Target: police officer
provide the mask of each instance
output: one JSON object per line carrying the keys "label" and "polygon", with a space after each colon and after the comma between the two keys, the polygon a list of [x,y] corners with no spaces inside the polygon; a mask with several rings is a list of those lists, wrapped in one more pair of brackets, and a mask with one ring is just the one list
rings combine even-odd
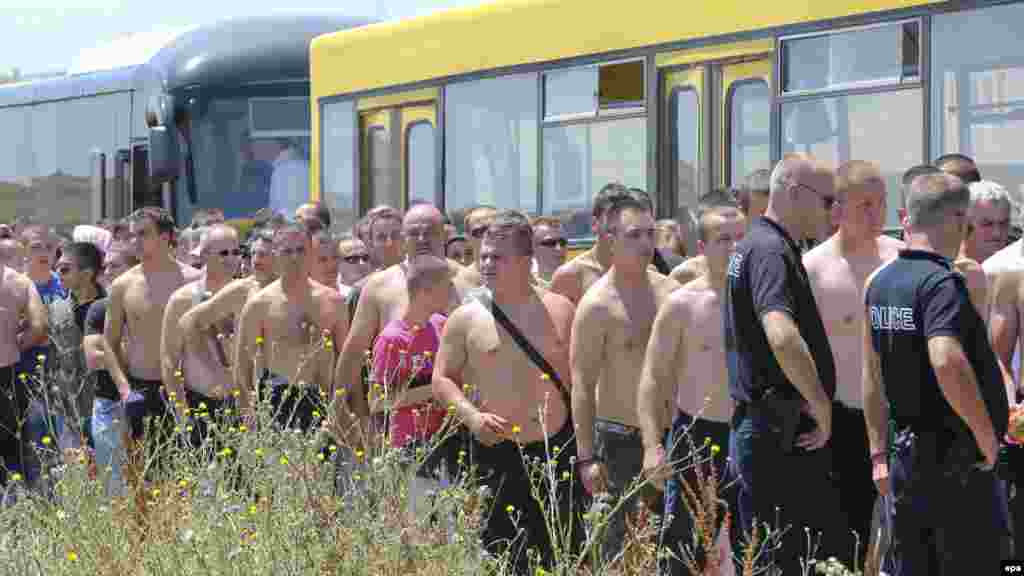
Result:
{"label": "police officer", "polygon": [[755,518],[759,526],[769,522],[774,530],[786,530],[772,560],[786,574],[799,573],[799,560],[809,553],[805,528],[810,530],[815,541],[821,532],[820,554],[840,556],[845,549],[846,522],[840,517],[837,495],[829,477],[831,469],[830,439],[835,378],[834,358],[802,263],[798,242],[815,234],[835,200],[832,171],[806,155],[791,155],[780,161],[771,174],[769,204],[764,216],[755,220],[730,261],[722,309],[730,395],[736,403],[730,434],[730,452],[739,482],[739,515],[741,532],[749,536]]}
{"label": "police officer", "polygon": [[[886,562],[889,575],[998,573],[1002,530],[996,504],[996,481],[992,471],[1008,421],[1005,390],[998,364],[988,342],[984,323],[970,302],[964,280],[951,266],[966,231],[969,194],[966,185],[953,175],[929,174],[916,177],[909,187],[903,219],[907,248],[894,260],[875,271],[866,283],[865,358],[862,386],[874,481],[888,508],[893,539]],[[890,420],[896,433],[888,438]]]}

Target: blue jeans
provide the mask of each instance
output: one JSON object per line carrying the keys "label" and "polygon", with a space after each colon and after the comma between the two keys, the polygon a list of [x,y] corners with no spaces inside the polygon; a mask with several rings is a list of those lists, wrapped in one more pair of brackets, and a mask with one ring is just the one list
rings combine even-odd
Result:
{"label": "blue jeans", "polygon": [[[594,454],[604,460],[607,471],[611,494],[618,498],[624,496],[634,480],[643,473],[643,443],[638,429],[602,419],[595,419],[594,428]],[[626,534],[626,515],[635,512],[638,502],[638,494],[634,494],[620,506],[608,521],[603,549],[604,558],[609,561],[621,552]]]}
{"label": "blue jeans", "polygon": [[[738,408],[732,423],[729,451],[734,474],[738,480],[738,505],[741,539],[749,538],[755,519],[760,528],[767,522],[775,531],[790,527],[781,538],[779,547],[764,560],[782,568],[782,574],[800,574],[800,561],[809,555],[805,530],[809,530],[813,539],[821,538],[817,558],[842,557],[847,539],[846,520],[840,509],[837,490],[833,484],[831,444],[810,452],[794,446],[787,450],[782,448],[784,432],[769,412],[742,411]],[[805,415],[797,430],[798,434],[809,431],[813,425]]]}
{"label": "blue jeans", "polygon": [[[42,474],[43,460],[57,451],[61,434],[64,427],[64,417],[52,410],[50,404],[53,400],[36,396],[30,400],[24,426],[29,453],[27,454],[25,464],[25,476],[29,485],[36,485]],[[48,445],[43,444],[43,437],[49,437],[50,441]],[[53,458],[51,456],[49,460],[52,465]]]}
{"label": "blue jeans", "polygon": [[121,468],[125,455],[123,440],[123,435],[126,431],[126,418],[122,401],[99,398],[95,398],[91,423],[93,436],[95,444],[95,454],[98,477],[106,479],[106,492],[109,497],[122,494],[124,490],[124,485]]}

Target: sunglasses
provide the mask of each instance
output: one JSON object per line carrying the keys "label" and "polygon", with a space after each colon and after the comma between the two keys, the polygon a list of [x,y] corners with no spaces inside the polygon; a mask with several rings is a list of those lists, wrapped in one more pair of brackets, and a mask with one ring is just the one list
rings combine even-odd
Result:
{"label": "sunglasses", "polygon": [[365,254],[359,254],[355,255],[344,256],[342,259],[345,263],[351,264],[355,264],[368,263],[370,259],[369,255]]}
{"label": "sunglasses", "polygon": [[231,256],[235,256],[237,257],[243,255],[243,251],[240,249],[232,249],[230,250],[227,249],[214,252],[214,254],[224,258]]}
{"label": "sunglasses", "polygon": [[482,238],[486,231],[489,225],[481,225],[470,230],[470,234],[473,238],[478,239]]}
{"label": "sunglasses", "polygon": [[552,248],[556,247],[566,248],[568,244],[568,240],[565,238],[547,238],[537,242],[542,246],[548,248]]}
{"label": "sunglasses", "polygon": [[301,256],[305,254],[305,247],[296,247],[294,248],[279,248],[276,250],[277,254],[284,256]]}
{"label": "sunglasses", "polygon": [[64,265],[56,267],[56,272],[60,275],[65,275],[70,273],[74,271],[73,266],[69,265]]}

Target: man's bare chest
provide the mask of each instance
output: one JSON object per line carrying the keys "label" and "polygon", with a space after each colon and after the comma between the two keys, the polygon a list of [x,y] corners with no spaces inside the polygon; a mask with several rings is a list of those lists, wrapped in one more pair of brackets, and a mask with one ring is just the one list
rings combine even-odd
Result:
{"label": "man's bare chest", "polygon": [[145,329],[148,327],[158,331],[162,323],[163,314],[172,293],[179,288],[181,284],[154,283],[142,281],[134,283],[125,291],[124,305],[126,317],[130,323],[134,323],[139,328]]}
{"label": "man's bare chest", "polygon": [[719,301],[706,299],[695,303],[690,309],[686,334],[686,340],[684,344],[691,353],[705,354],[723,350],[723,341],[721,310]]}

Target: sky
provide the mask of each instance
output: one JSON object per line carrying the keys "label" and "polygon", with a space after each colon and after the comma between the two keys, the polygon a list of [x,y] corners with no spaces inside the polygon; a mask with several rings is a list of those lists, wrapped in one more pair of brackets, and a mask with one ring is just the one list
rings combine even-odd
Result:
{"label": "sky", "polygon": [[387,20],[426,14],[450,7],[482,4],[485,0],[288,0],[274,3],[263,0],[115,0],[0,0],[0,75],[5,75],[13,68],[18,68],[22,75],[66,70],[81,50],[93,48],[132,33],[169,30],[212,22],[229,17],[296,12],[329,12]]}

